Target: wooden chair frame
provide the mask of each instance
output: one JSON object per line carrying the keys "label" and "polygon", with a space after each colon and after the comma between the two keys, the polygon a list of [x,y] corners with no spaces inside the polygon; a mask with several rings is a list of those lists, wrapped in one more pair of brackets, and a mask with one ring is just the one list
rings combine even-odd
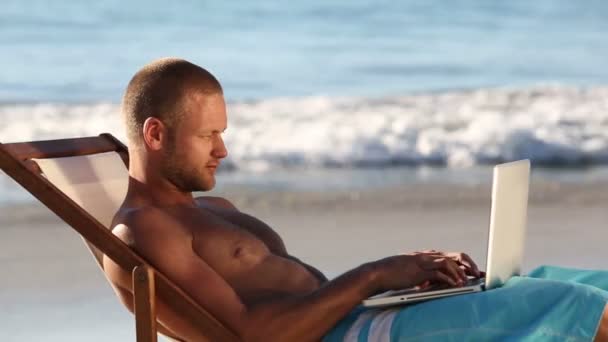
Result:
{"label": "wooden chair frame", "polygon": [[240,341],[238,335],[228,329],[182,290],[151,266],[140,256],[115,236],[108,229],[41,175],[41,170],[32,158],[53,158],[86,155],[113,151],[119,154],[127,167],[129,155],[126,146],[110,134],[104,133],[99,136],[5,144],[0,143],[0,168],[74,229],[86,240],[126,270],[131,270],[133,277],[133,286],[135,306],[136,333],[138,342],[151,342],[157,340],[155,303],[159,297],[174,310],[181,313],[191,325],[199,328],[202,335],[210,341]]}

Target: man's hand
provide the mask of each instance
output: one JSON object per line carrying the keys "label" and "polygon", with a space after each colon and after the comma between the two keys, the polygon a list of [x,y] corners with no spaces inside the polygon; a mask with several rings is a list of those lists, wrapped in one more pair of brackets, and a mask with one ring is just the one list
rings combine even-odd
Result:
{"label": "man's hand", "polygon": [[418,255],[423,254],[432,256],[449,258],[455,261],[459,266],[464,271],[467,276],[471,276],[477,278],[483,277],[485,274],[479,270],[477,266],[470,256],[464,253],[458,252],[442,252],[434,250],[426,250],[428,251],[417,252],[411,253],[414,255]]}
{"label": "man's hand", "polygon": [[463,286],[468,280],[467,274],[474,276],[480,276],[480,272],[474,262],[465,253],[445,253],[434,251],[428,251],[426,252],[418,252],[407,255],[401,255],[389,257],[372,263],[377,273],[377,287],[379,291],[393,290],[417,286],[430,283],[446,283],[452,286]]}

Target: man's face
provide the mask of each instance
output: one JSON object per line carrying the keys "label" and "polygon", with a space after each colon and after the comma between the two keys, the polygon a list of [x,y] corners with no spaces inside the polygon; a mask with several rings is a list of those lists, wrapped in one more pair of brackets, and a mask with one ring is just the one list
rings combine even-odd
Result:
{"label": "man's face", "polygon": [[164,176],[179,189],[187,192],[211,190],[215,184],[215,173],[221,159],[227,157],[227,151],[222,138],[222,134],[227,127],[226,108],[223,95],[219,93],[211,95],[193,92],[184,100],[184,115],[181,121],[174,127],[164,148],[164,156],[161,167]]}

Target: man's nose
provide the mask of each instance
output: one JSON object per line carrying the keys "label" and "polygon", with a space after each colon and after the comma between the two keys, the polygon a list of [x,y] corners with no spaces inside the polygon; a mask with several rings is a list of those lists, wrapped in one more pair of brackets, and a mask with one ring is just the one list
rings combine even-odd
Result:
{"label": "man's nose", "polygon": [[214,147],[212,151],[212,155],[216,158],[220,159],[225,158],[228,154],[228,152],[225,145],[222,137],[218,134],[215,142],[214,143]]}

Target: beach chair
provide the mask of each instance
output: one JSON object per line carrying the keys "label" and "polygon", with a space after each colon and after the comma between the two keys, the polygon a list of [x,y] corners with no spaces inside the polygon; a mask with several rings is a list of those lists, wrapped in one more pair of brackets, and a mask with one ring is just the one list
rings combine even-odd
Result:
{"label": "beach chair", "polygon": [[[178,287],[146,262],[142,257],[111,233],[110,226],[112,218],[124,198],[128,181],[128,151],[124,144],[108,133],[99,136],[79,138],[4,144],[0,143],[0,168],[80,234],[96,259],[99,266],[103,269],[102,258],[104,253],[123,268],[132,272],[137,341],[157,341],[157,328],[155,306],[158,297],[173,310],[182,314],[184,319],[201,330],[201,338],[210,341],[239,341],[238,335],[228,329]],[[160,331],[171,338],[171,333]]]}

